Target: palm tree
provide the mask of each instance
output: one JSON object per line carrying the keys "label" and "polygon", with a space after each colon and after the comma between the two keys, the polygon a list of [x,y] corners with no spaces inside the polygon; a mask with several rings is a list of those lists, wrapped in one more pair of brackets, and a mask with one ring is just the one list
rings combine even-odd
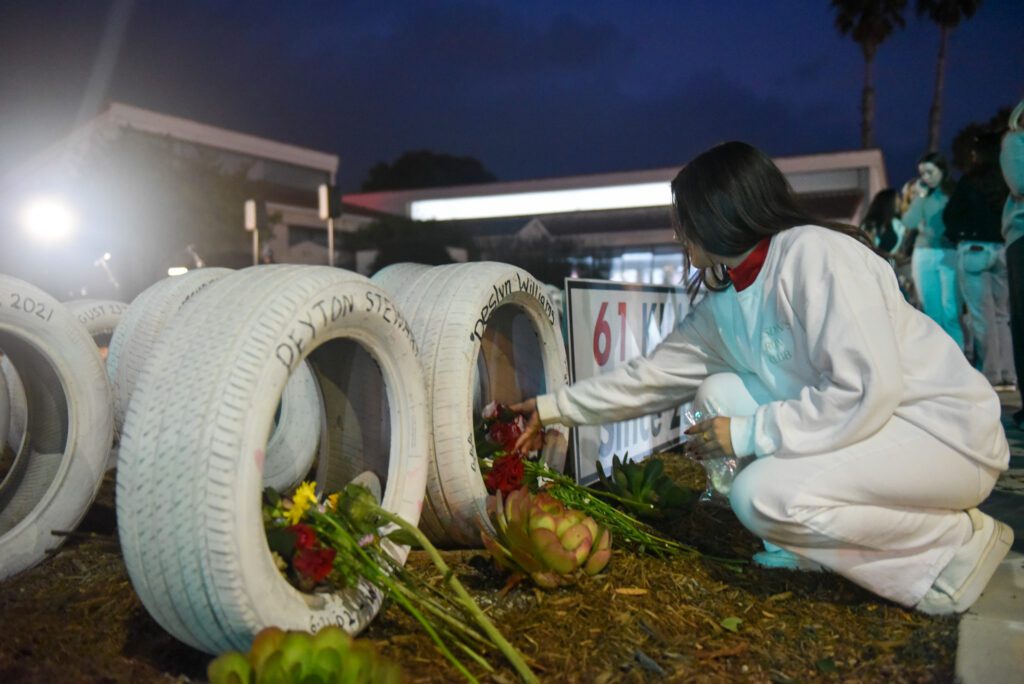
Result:
{"label": "palm tree", "polygon": [[928,151],[937,151],[939,146],[942,100],[947,46],[950,32],[963,20],[971,18],[981,4],[982,0],[917,0],[917,15],[927,16],[940,27],[941,34],[937,64],[937,72],[932,104],[929,112]]}
{"label": "palm tree", "polygon": [[900,29],[905,25],[902,13],[907,0],[832,0],[831,4],[837,11],[835,25],[842,35],[851,35],[854,41],[861,46],[865,61],[865,70],[862,100],[861,144],[864,149],[874,147],[874,137],[873,124],[875,108],[875,93],[873,83],[873,61],[878,48],[889,36],[897,25]]}

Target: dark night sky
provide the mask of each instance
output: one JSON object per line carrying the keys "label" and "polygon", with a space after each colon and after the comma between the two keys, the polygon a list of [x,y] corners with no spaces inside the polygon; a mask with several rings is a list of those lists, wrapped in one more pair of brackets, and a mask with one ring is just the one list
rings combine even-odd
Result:
{"label": "dark night sky", "polygon": [[[745,139],[776,156],[857,148],[863,63],[858,46],[835,31],[828,0],[590,1],[511,0],[504,2],[312,2],[144,1],[131,4],[126,34],[105,90],[86,93],[112,3],[95,0],[68,2],[5,0],[0,7],[0,174],[71,129],[84,101],[116,100],[339,155],[341,190],[354,192],[373,163],[392,160],[406,150],[423,148],[479,158],[501,181],[680,165],[708,145],[727,139]],[[985,0],[977,15],[952,33],[944,104],[943,145],[966,123],[987,118],[1024,95],[1024,1]],[[876,131],[894,185],[908,178],[924,146],[939,34],[937,28],[910,11],[906,27],[881,47],[876,63],[877,108]]]}

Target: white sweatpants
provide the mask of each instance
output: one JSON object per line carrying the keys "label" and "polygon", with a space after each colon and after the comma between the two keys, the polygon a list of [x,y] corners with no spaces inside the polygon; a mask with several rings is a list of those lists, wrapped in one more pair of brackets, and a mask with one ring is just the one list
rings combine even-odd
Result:
{"label": "white sweatpants", "polygon": [[[858,443],[819,455],[788,456],[782,453],[757,459],[738,474],[730,493],[730,503],[741,523],[755,534],[798,555],[817,562],[874,593],[908,607],[917,604],[958,548],[972,536],[970,520],[963,511],[984,501],[995,484],[998,472],[976,463],[905,420],[895,416],[873,436]],[[769,393],[755,377],[725,373],[708,377],[694,401],[697,408],[712,402],[720,415],[749,415]]]}

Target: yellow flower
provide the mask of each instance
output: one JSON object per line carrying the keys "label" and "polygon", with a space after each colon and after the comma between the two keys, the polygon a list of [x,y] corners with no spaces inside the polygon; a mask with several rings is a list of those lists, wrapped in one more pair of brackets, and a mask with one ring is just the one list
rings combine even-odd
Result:
{"label": "yellow flower", "polygon": [[297,489],[292,498],[292,508],[286,512],[286,516],[289,523],[293,525],[298,524],[307,510],[312,506],[316,504],[315,482],[303,482]]}
{"label": "yellow flower", "polygon": [[332,494],[327,497],[328,506],[328,510],[337,511],[337,509],[339,494],[337,491],[336,493]]}

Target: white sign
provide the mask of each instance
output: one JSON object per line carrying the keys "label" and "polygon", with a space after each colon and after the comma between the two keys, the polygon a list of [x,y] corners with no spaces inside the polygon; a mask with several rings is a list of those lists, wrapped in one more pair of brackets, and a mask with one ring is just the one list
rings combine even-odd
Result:
{"label": "white sign", "polygon": [[257,228],[257,208],[255,200],[250,199],[244,202],[244,227],[246,231],[255,231]]}
{"label": "white sign", "polygon": [[[684,287],[643,285],[584,279],[565,279],[569,326],[569,368],[571,381],[576,382],[611,370],[642,354],[647,354],[678,325],[689,310],[689,298]],[[575,474],[578,483],[589,484],[597,479],[596,463],[600,461],[605,472],[610,472],[613,455],[639,460],[681,443],[679,407],[662,412],[608,425],[577,427],[574,432]]]}

